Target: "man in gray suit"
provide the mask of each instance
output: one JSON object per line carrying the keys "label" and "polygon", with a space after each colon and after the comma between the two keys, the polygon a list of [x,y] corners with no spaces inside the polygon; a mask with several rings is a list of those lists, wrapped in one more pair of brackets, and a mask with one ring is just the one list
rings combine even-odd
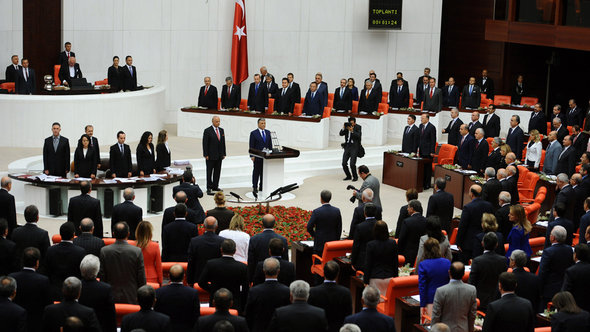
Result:
{"label": "man in gray suit", "polygon": [[355,190],[352,197],[356,197],[359,206],[363,204],[362,199],[362,194],[364,190],[368,188],[372,189],[373,193],[373,198],[372,202],[377,206],[382,207],[379,196],[379,191],[380,185],[379,181],[376,177],[371,175],[369,170],[366,165],[362,165],[358,167],[358,172],[359,176],[363,179],[363,183],[359,190]]}
{"label": "man in gray suit", "polygon": [[141,249],[128,243],[127,240],[129,236],[129,225],[125,222],[120,222],[115,225],[113,234],[116,239],[115,243],[111,245],[103,247],[100,253],[101,280],[111,285],[113,296],[115,303],[124,303],[137,304],[137,289],[146,284],[146,279],[143,256]]}
{"label": "man in gray suit", "polygon": [[438,112],[441,111],[442,105],[442,93],[440,89],[436,87],[436,79],[431,77],[429,80],[429,88],[425,91],[423,108],[421,109],[426,110]]}
{"label": "man in gray suit", "polygon": [[558,158],[562,151],[562,146],[557,140],[557,131],[551,131],[548,135],[549,144],[546,149],[546,153],[543,170],[544,173],[551,175],[555,174],[555,172],[557,165]]}
{"label": "man in gray suit", "polygon": [[463,263],[456,261],[450,266],[449,274],[451,279],[448,285],[440,287],[436,290],[433,306],[432,315],[432,324],[441,322],[447,324],[452,332],[472,332],[474,329],[474,322],[476,314],[477,305],[476,300],[476,287],[462,282],[462,278],[465,270]]}

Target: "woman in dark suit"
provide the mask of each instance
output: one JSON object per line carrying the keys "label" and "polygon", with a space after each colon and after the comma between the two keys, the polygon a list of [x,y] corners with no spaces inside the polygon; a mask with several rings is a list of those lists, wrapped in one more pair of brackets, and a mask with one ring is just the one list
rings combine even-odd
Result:
{"label": "woman in dark suit", "polygon": [[477,234],[474,240],[473,246],[472,257],[474,258],[482,254],[484,250],[481,243],[485,234],[489,232],[494,232],[498,239],[498,245],[496,248],[495,252],[500,255],[505,256],[504,240],[501,232],[497,232],[498,226],[496,218],[493,214],[489,213],[483,213],[481,221],[481,225],[483,232]]}
{"label": "woman in dark suit", "polygon": [[551,316],[551,332],[590,331],[590,314],[586,311],[583,310],[578,307],[572,294],[566,290],[562,292],[558,292],[552,299],[553,304],[557,309],[559,311]]}
{"label": "woman in dark suit", "polygon": [[[400,236],[401,230],[401,226],[404,220],[409,217],[407,210],[407,204],[400,208],[399,216],[397,221],[395,233],[395,237],[397,238]],[[406,196],[406,201],[408,202],[415,199],[418,199],[418,193],[416,189],[414,188],[409,188],[411,189],[407,189],[405,194]]]}
{"label": "woman in dark suit", "polygon": [[394,240],[389,238],[389,233],[387,224],[379,219],[374,226],[374,235],[375,239],[367,243],[366,250],[366,258],[364,276],[364,283],[378,288],[382,294],[386,294],[386,292],[390,279],[398,276],[398,254],[397,245]]}
{"label": "woman in dark suit", "polygon": [[437,288],[449,283],[449,270],[451,262],[447,259],[441,257],[439,242],[434,238],[429,238],[424,244],[424,260],[418,264],[419,287],[420,303],[421,310],[426,310],[428,315],[432,318],[432,306]]}
{"label": "woman in dark suit", "polygon": [[355,81],[353,78],[349,78],[347,82],[347,85],[348,87],[351,91],[352,96],[352,100],[357,101],[358,101],[359,97],[358,87],[355,87]]}
{"label": "woman in dark suit", "polygon": [[171,165],[171,153],[167,142],[168,138],[167,131],[165,130],[161,130],[158,135],[158,138],[156,148],[157,155],[156,164],[156,171],[160,172]]}
{"label": "woman in dark suit", "polygon": [[139,173],[140,177],[141,176],[147,175],[155,173],[155,154],[154,145],[152,144],[152,140],[153,136],[151,132],[147,131],[143,133],[139,143],[136,150],[136,155]]}
{"label": "woman in dark suit", "polygon": [[225,204],[226,202],[224,193],[221,191],[215,193],[214,199],[216,206],[215,208],[210,210],[206,211],[206,215],[215,217],[218,222],[218,226],[216,230],[216,234],[218,234],[222,231],[229,228],[229,226],[234,215],[234,212],[226,207]]}
{"label": "woman in dark suit", "polygon": [[530,221],[526,217],[525,209],[520,205],[514,205],[510,207],[509,219],[514,225],[507,238],[509,246],[505,256],[509,259],[512,252],[517,249],[523,250],[529,258],[532,254],[532,250],[529,242],[529,238],[532,227]]}
{"label": "woman in dark suit", "polygon": [[120,91],[122,86],[122,82],[121,69],[122,67],[119,66],[119,57],[114,55],[113,60],[113,65],[108,68],[108,83],[114,91]]}
{"label": "woman in dark suit", "polygon": [[87,134],[83,134],[80,139],[77,147],[74,154],[74,174],[75,178],[81,177],[86,178],[90,178],[94,179],[96,177],[97,167],[97,160],[96,151],[90,145],[90,138]]}

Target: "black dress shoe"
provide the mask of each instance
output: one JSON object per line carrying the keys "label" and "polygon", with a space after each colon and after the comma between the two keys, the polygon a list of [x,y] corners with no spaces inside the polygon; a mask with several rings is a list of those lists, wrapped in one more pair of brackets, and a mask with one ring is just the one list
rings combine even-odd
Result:
{"label": "black dress shoe", "polygon": [[352,179],[352,178],[348,176],[344,178],[343,181],[347,181]]}
{"label": "black dress shoe", "polygon": [[352,181],[354,182],[358,181],[358,178],[353,178]]}
{"label": "black dress shoe", "polygon": [[210,190],[212,189],[208,189],[207,191],[207,195],[214,195],[214,193]]}
{"label": "black dress shoe", "polygon": [[255,188],[253,188],[253,193],[258,193],[258,190]]}

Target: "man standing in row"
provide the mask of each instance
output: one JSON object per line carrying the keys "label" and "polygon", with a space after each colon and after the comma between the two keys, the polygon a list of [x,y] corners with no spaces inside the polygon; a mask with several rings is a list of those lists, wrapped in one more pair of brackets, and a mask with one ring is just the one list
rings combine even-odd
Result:
{"label": "man standing in row", "polygon": [[[420,135],[419,146],[418,153],[421,158],[425,158],[430,161],[424,164],[424,178],[423,185],[424,190],[430,189],[431,185],[432,169],[432,165],[431,160],[433,157],[435,152],[436,138],[436,130],[435,126],[430,123],[428,114],[421,114],[421,124],[419,129]],[[433,86],[433,79],[431,79],[431,86]],[[440,89],[438,93],[440,94]]]}
{"label": "man standing in row", "polygon": [[315,82],[311,82],[307,93],[304,101],[302,113],[305,115],[323,115],[323,109],[326,104],[323,103],[323,97],[318,90],[318,84]]}
{"label": "man standing in row", "polygon": [[[343,125],[343,129],[340,130],[340,136],[345,136],[345,141],[342,145],[344,151],[342,161],[342,166],[346,176],[343,180],[345,181],[350,180],[352,175],[352,181],[357,181],[358,179],[356,167],[356,162],[361,144],[361,137],[362,135],[361,126],[356,124],[356,118],[352,117],[349,117],[348,122]],[[350,158],[350,172],[348,166],[348,161]]]}
{"label": "man standing in row", "polygon": [[423,110],[427,110],[431,111],[438,112],[442,109],[442,93],[440,89],[436,87],[436,78],[429,78],[429,87],[427,91],[425,91],[424,99]]}
{"label": "man standing in row", "polygon": [[71,85],[71,80],[73,79],[82,78],[83,76],[82,71],[81,73],[80,65],[76,62],[76,58],[74,56],[70,56],[68,60],[67,64],[63,64],[60,68],[58,76],[60,81],[62,82],[62,85],[69,86]]}
{"label": "man standing in row", "polygon": [[407,125],[404,130],[402,142],[402,153],[416,153],[418,148],[420,132],[419,128],[415,125],[416,117],[414,114],[409,114],[407,118]]}
{"label": "man standing in row", "polygon": [[34,69],[29,68],[29,59],[23,58],[21,62],[23,67],[18,71],[15,82],[15,88],[16,94],[22,94],[26,95],[35,94],[36,88],[36,78]]}
{"label": "man standing in row", "polygon": [[213,195],[212,191],[220,191],[219,186],[219,180],[221,171],[222,161],[226,155],[226,150],[224,130],[220,126],[220,118],[217,116],[213,116],[212,121],[212,125],[204,130],[202,143],[203,147],[203,154],[206,160],[207,193],[209,195]]}
{"label": "man standing in row", "polygon": [[11,65],[7,66],[5,73],[5,78],[6,82],[16,82],[17,76],[17,75],[22,68],[18,63],[19,63],[19,59],[18,55],[13,55],[11,58]]}
{"label": "man standing in row", "polygon": [[132,169],[131,155],[131,151],[129,145],[125,144],[126,134],[122,131],[117,132],[117,138],[118,142],[110,147],[109,160],[111,174],[113,178],[118,177],[124,178],[127,177],[131,177]]}
{"label": "man standing in row", "polygon": [[399,108],[408,107],[409,103],[409,91],[408,87],[404,83],[403,78],[398,78],[392,81],[389,93],[389,106],[393,108]]}
{"label": "man standing in row", "polygon": [[463,90],[462,97],[462,108],[468,108],[475,109],[479,108],[481,101],[481,90],[479,86],[475,85],[475,77],[470,77],[469,81],[469,85],[465,86]]}
{"label": "man standing in row", "polygon": [[443,106],[448,107],[458,107],[460,99],[460,93],[459,88],[455,85],[455,81],[453,77],[449,77],[449,79],[445,86],[442,90],[443,96]]}
{"label": "man standing in row", "polygon": [[74,52],[70,51],[72,46],[70,42],[66,42],[64,45],[64,51],[60,53],[59,57],[58,62],[61,66],[66,66],[69,61],[70,58],[76,56]]}
{"label": "man standing in row", "polygon": [[222,87],[221,98],[221,108],[226,109],[239,108],[241,100],[241,90],[239,86],[234,84],[233,83],[232,77],[228,76],[225,80],[227,84]]}
{"label": "man standing in row", "polygon": [[289,87],[289,83],[287,78],[283,78],[281,82],[282,88],[276,93],[275,101],[274,110],[282,114],[286,114],[291,115],[294,109],[294,104],[299,102],[299,100],[295,100],[296,96],[295,95],[296,92],[294,88]]}
{"label": "man standing in row", "polygon": [[250,84],[248,96],[248,108],[255,111],[260,112],[264,112],[268,107],[268,92],[265,84],[261,84],[261,76],[258,74],[254,74],[254,81]]}
{"label": "man standing in row", "polygon": [[361,92],[359,99],[358,109],[359,113],[364,112],[371,114],[374,112],[378,111],[378,106],[381,100],[381,96],[382,94],[380,90],[374,88],[370,80],[365,81],[365,88]]}
{"label": "man standing in row", "polygon": [[[257,124],[258,122],[258,128],[250,133],[249,144],[250,149],[262,150],[265,148],[272,149],[272,142],[271,135],[270,131],[265,129],[266,125],[266,122],[264,118],[259,118]],[[263,160],[252,155],[251,154],[251,158],[253,162],[253,169],[252,178],[253,192],[256,193],[260,190],[262,190]]]}
{"label": "man standing in row", "polygon": [[448,134],[448,144],[458,146],[461,138],[461,135],[459,131],[461,126],[463,122],[459,117],[459,112],[457,108],[452,108],[450,113],[451,115],[451,120],[446,128],[442,130],[442,133]]}
{"label": "man standing in row", "polygon": [[126,65],[122,67],[121,74],[123,82],[123,90],[128,91],[133,91],[137,90],[137,71],[135,66],[133,66],[133,59],[129,54],[126,58]]}
{"label": "man standing in row", "polygon": [[350,112],[352,109],[352,95],[351,90],[347,88],[347,80],[343,78],[340,81],[340,87],[336,89],[334,94],[333,109],[338,110],[344,110]]}
{"label": "man standing in row", "polygon": [[218,97],[217,88],[211,84],[211,78],[207,76],[204,80],[205,85],[200,88],[198,100],[198,106],[203,107],[210,109],[217,109]]}
{"label": "man standing in row", "polygon": [[53,135],[45,139],[43,150],[43,154],[44,174],[49,175],[59,176],[65,178],[70,168],[70,148],[68,139],[60,135],[61,126],[58,122],[52,123],[52,131]]}

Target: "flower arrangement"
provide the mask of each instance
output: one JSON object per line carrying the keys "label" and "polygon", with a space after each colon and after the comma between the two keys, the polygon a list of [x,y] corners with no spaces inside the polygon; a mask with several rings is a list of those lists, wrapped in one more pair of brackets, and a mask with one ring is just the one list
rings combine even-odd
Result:
{"label": "flower arrangement", "polygon": [[[273,206],[269,212],[275,216],[276,222],[274,230],[279,234],[286,237],[289,242],[307,240],[311,240],[311,236],[307,232],[306,227],[312,211],[304,210],[297,207],[287,207],[279,205]],[[244,218],[245,226],[245,232],[252,236],[262,232],[262,217],[264,216],[259,214],[259,208],[257,204],[252,206],[236,207],[227,207],[231,210],[240,215]]]}
{"label": "flower arrangement", "polygon": [[460,169],[461,167],[457,165],[449,164],[444,164],[446,165],[442,165],[440,166],[446,169],[452,170],[456,169]]}

